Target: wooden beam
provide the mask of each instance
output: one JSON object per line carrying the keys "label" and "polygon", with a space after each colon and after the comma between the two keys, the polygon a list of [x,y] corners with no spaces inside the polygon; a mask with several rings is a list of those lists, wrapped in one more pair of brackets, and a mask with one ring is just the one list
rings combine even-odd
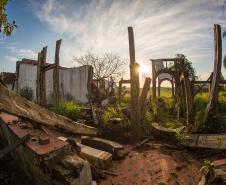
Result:
{"label": "wooden beam", "polygon": [[132,82],[129,80],[121,80],[122,85],[123,84],[128,84]]}
{"label": "wooden beam", "polygon": [[55,58],[55,67],[53,73],[53,101],[54,105],[57,105],[59,102],[59,55],[61,43],[62,40],[60,39],[61,40],[57,40],[56,43]]}
{"label": "wooden beam", "polygon": [[44,68],[46,63],[47,47],[48,46],[44,47],[41,53],[41,62],[40,71],[41,69],[40,74],[40,104],[43,106],[47,105],[46,104],[46,80]]}
{"label": "wooden beam", "polygon": [[135,50],[134,39],[133,28],[128,26],[129,49],[130,55],[130,71],[131,89],[131,131],[133,139],[133,141],[138,141],[140,138],[141,134],[140,121],[141,121],[140,116],[139,96],[139,74],[138,67],[139,69],[139,64],[136,63],[135,58]]}
{"label": "wooden beam", "polygon": [[37,104],[40,104],[41,100],[41,94],[40,92],[41,88],[40,86],[41,82],[40,84],[41,78],[40,80],[41,74],[41,57],[42,53],[40,51],[38,54],[37,72],[36,85],[36,94]]}
{"label": "wooden beam", "polygon": [[19,85],[18,81],[19,77],[19,73],[20,63],[22,61],[17,61],[16,64],[16,92],[19,93]]}
{"label": "wooden beam", "polygon": [[78,122],[75,122],[63,116],[57,114],[53,112],[48,109],[41,106],[20,96],[17,95],[12,91],[5,87],[0,83],[0,110],[11,113],[14,115],[25,118],[39,124],[56,129],[68,131],[75,134],[84,135],[97,135],[97,129],[83,124]]}
{"label": "wooden beam", "polygon": [[220,83],[221,74],[222,56],[222,45],[221,26],[216,24],[214,26],[214,51],[215,49],[214,66],[213,77],[212,81],[210,94],[208,99],[208,103],[206,109],[203,121],[204,123],[207,122],[208,118],[209,118],[209,114],[215,106],[218,101],[219,81]]}
{"label": "wooden beam", "polygon": [[193,107],[193,102],[192,91],[191,82],[187,76],[184,76],[183,82],[184,82],[185,97],[186,107],[186,113],[187,115],[186,116],[188,125],[190,123],[192,123]]}
{"label": "wooden beam", "polygon": [[158,62],[162,62],[173,61],[180,61],[184,59],[178,58],[161,58],[159,59],[150,59],[150,61]]}
{"label": "wooden beam", "polygon": [[[212,81],[193,81],[194,84],[212,84]],[[220,79],[219,84],[226,84],[226,80],[221,80]]]}
{"label": "wooden beam", "polygon": [[156,98],[156,77],[157,79],[156,74],[155,65],[155,61],[152,61],[152,100],[155,100]]}
{"label": "wooden beam", "polygon": [[151,78],[147,77],[146,76],[144,84],[140,98],[140,107],[141,115],[143,113],[145,104],[145,101],[147,97],[151,82]]}
{"label": "wooden beam", "polygon": [[50,64],[46,66],[45,65],[44,70],[45,72],[55,68],[57,66],[54,64]]}

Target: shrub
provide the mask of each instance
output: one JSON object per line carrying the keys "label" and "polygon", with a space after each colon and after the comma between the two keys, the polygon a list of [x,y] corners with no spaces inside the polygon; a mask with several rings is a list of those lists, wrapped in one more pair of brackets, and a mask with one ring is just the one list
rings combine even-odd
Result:
{"label": "shrub", "polygon": [[56,105],[53,109],[54,112],[58,114],[62,115],[71,119],[75,121],[77,120],[80,114],[80,109],[78,105],[77,105],[72,101],[68,101],[66,102],[60,102],[57,106]]}
{"label": "shrub", "polygon": [[131,99],[130,94],[131,93],[126,93],[124,96],[122,101],[125,103],[129,104]]}
{"label": "shrub", "polygon": [[208,93],[199,93],[201,94],[197,94],[194,101],[195,110],[197,111],[204,110],[206,108],[208,101]]}
{"label": "shrub", "polygon": [[164,126],[167,128],[170,128],[175,129],[180,127],[181,126],[183,125],[178,121],[180,120],[174,119],[170,120],[168,120],[165,124]]}
{"label": "shrub", "polygon": [[119,115],[116,109],[112,107],[108,107],[103,113],[101,117],[101,122],[104,124],[108,123],[108,121],[112,118],[120,117],[119,116]]}
{"label": "shrub", "polygon": [[23,97],[29,100],[32,100],[33,96],[33,91],[31,87],[26,86],[24,87],[21,89],[20,88],[20,93],[19,94]]}
{"label": "shrub", "polygon": [[142,135],[144,136],[148,136],[150,132],[150,123],[154,120],[153,115],[148,109],[147,106],[146,108],[141,116],[142,116],[142,120],[141,125]]}

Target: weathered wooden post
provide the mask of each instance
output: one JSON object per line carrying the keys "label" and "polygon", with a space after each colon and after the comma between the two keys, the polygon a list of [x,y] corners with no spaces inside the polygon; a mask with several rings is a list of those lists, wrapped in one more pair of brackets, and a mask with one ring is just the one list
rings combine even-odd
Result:
{"label": "weathered wooden post", "polygon": [[155,61],[151,60],[152,64],[152,100],[155,100],[156,98],[156,74],[155,65]]}
{"label": "weathered wooden post", "polygon": [[188,124],[192,122],[193,108],[193,102],[192,87],[190,79],[189,80],[188,76],[184,75],[183,77],[184,89],[185,96],[186,110],[186,116],[187,122]]}
{"label": "weathered wooden post", "polygon": [[39,52],[38,55],[37,71],[37,75],[36,86],[36,94],[37,104],[40,104],[41,100],[40,93],[41,87],[40,83],[41,85],[40,81],[41,71],[41,52]]}
{"label": "weathered wooden post", "polygon": [[160,90],[161,82],[161,81],[158,77],[158,97],[160,97],[160,93],[161,89]]}
{"label": "weathered wooden post", "polygon": [[36,91],[37,103],[43,106],[47,105],[46,104],[46,90],[45,75],[45,71],[46,57],[47,51],[47,47],[48,46],[44,47],[40,53],[38,53],[38,57],[37,70],[37,78],[36,85],[37,83],[36,89],[37,87]]}
{"label": "weathered wooden post", "polygon": [[146,97],[147,97],[151,82],[151,78],[147,77],[146,76],[144,84],[140,98],[140,106],[141,116],[144,110],[145,103]]}
{"label": "weathered wooden post", "polygon": [[172,90],[171,88],[172,92],[170,93],[172,93],[172,97],[174,100],[174,92],[175,94],[174,89],[174,82],[173,77],[171,82],[172,86]]}
{"label": "weathered wooden post", "polygon": [[209,114],[212,110],[218,101],[218,97],[219,85],[221,74],[222,56],[222,45],[221,30],[221,26],[216,24],[214,26],[214,49],[215,53],[214,62],[214,69],[212,81],[211,86],[211,90],[209,95],[208,102],[205,113],[203,121],[204,123],[208,120],[209,116]]}
{"label": "weathered wooden post", "polygon": [[45,72],[44,68],[46,63],[47,47],[48,46],[44,47],[41,53],[42,53],[41,56],[41,69],[40,84],[41,90],[40,88],[41,100],[40,102],[42,106],[45,106],[46,104],[46,83],[45,83],[46,81]]}
{"label": "weathered wooden post", "polygon": [[53,101],[54,105],[57,105],[59,102],[59,93],[60,95],[59,91],[60,87],[59,86],[59,55],[61,43],[62,40],[61,39],[56,41],[55,56],[55,66],[53,72]]}
{"label": "weathered wooden post", "polygon": [[138,70],[139,66],[140,65],[135,62],[135,52],[134,39],[133,28],[128,26],[129,49],[130,55],[130,71],[131,89],[131,132],[133,137],[133,141],[136,141],[140,139],[141,132],[140,125],[140,120],[141,122],[140,115],[139,96],[139,72]]}
{"label": "weathered wooden post", "polygon": [[119,105],[121,102],[121,98],[122,88],[122,84],[123,78],[121,78],[121,80],[119,82],[118,97]]}

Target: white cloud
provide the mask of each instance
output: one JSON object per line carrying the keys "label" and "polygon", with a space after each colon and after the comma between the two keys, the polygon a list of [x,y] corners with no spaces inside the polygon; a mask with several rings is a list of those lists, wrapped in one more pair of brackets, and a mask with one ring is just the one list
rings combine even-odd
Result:
{"label": "white cloud", "polygon": [[16,51],[18,52],[17,53],[20,57],[32,59],[36,58],[37,55],[38,54],[33,51],[29,49],[20,49]]}
{"label": "white cloud", "polygon": [[[173,57],[175,53],[184,53],[193,63],[208,62],[213,62],[213,23],[225,24],[226,22],[223,16],[223,12],[222,8],[223,0],[218,1],[212,0],[173,0],[169,1],[161,0],[117,0],[113,1],[105,0],[97,1],[93,0],[86,3],[80,3],[79,6],[77,1],[70,0],[64,1],[48,0],[43,3],[37,3],[33,2],[35,14],[41,21],[49,26],[49,28],[63,36],[63,41],[61,49],[61,58],[65,66],[73,66],[73,56],[79,56],[92,48],[96,53],[111,52],[116,53],[124,57],[129,57],[128,46],[127,26],[133,26],[134,30],[137,61],[145,63],[151,58],[166,57]],[[213,69],[207,69],[210,71]]]}
{"label": "white cloud", "polygon": [[16,57],[12,56],[6,56],[4,57],[6,61],[11,62],[15,62],[15,64],[17,60],[18,62],[18,59]]}
{"label": "white cloud", "polygon": [[[14,58],[20,59],[24,58],[35,59],[37,58],[37,52],[36,54],[33,50],[29,49],[22,48],[20,49],[17,45],[16,43],[8,43],[5,47],[5,49],[9,50],[12,54]],[[8,57],[7,55],[6,57]]]}

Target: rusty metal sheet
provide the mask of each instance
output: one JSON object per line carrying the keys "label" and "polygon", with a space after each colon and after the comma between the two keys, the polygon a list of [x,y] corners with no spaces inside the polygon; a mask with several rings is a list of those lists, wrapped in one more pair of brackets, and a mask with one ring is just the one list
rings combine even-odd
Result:
{"label": "rusty metal sheet", "polygon": [[[7,113],[1,112],[0,115],[0,117],[7,126],[8,124],[8,128],[19,138],[21,138],[28,134],[30,135],[30,137],[29,141],[26,142],[27,147],[28,147],[38,155],[42,156],[43,155],[49,154],[56,151],[61,149],[65,147],[69,147],[69,144],[66,142],[62,141],[51,135],[49,135],[42,130],[40,129],[34,128],[32,124],[30,122],[21,120],[17,117]],[[39,138],[42,137],[49,137],[49,143],[42,145],[44,144],[39,143]],[[25,127],[21,127],[20,125],[22,124],[26,124],[29,126]]]}

